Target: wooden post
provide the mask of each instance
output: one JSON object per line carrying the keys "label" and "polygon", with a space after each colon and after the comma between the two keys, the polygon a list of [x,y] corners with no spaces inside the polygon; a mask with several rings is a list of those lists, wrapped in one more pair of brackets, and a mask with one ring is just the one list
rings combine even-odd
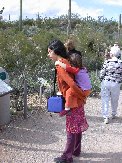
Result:
{"label": "wooden post", "polygon": [[40,20],[40,16],[38,11],[37,17],[38,21]]}
{"label": "wooden post", "polygon": [[9,22],[11,18],[10,17],[10,13],[9,16]]}
{"label": "wooden post", "polygon": [[27,82],[25,78],[24,83],[24,118],[27,119]]}
{"label": "wooden post", "polygon": [[71,32],[71,0],[69,0],[69,4],[68,15],[68,21],[67,32],[67,36],[68,34],[68,37]]}
{"label": "wooden post", "polygon": [[19,29],[21,32],[22,28],[22,0],[20,0],[20,14],[19,25]]}
{"label": "wooden post", "polygon": [[41,109],[42,99],[42,90],[43,88],[44,87],[40,86],[40,90],[39,97],[39,106]]}
{"label": "wooden post", "polygon": [[118,29],[118,42],[120,39],[121,27],[121,13],[119,16]]}

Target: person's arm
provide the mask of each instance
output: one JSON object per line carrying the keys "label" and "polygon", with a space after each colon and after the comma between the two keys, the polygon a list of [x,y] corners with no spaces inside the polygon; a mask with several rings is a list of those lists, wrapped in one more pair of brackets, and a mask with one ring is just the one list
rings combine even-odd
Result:
{"label": "person's arm", "polygon": [[69,72],[73,74],[77,74],[80,69],[78,68],[66,65],[66,71]]}
{"label": "person's arm", "polygon": [[63,79],[63,82],[64,80],[71,89],[72,93],[74,93],[74,96],[76,96],[81,99],[82,99],[83,95],[85,97],[82,91],[81,92],[81,88],[78,87],[74,81],[66,71],[62,68],[58,66],[57,68],[57,72],[59,76],[59,77]]}
{"label": "person's arm", "polygon": [[75,67],[69,66],[58,60],[58,61],[55,62],[55,65],[58,65],[65,69],[66,71],[72,73],[73,74],[77,74],[79,70],[80,69]]}
{"label": "person's arm", "polygon": [[105,61],[101,70],[100,71],[100,79],[103,80],[106,73],[107,61]]}
{"label": "person's arm", "polygon": [[120,63],[120,82],[122,85],[122,60]]}

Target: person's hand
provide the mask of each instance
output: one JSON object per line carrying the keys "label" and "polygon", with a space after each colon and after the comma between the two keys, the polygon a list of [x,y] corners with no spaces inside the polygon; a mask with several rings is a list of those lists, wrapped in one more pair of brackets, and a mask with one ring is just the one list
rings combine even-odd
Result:
{"label": "person's hand", "polygon": [[61,61],[57,61],[56,60],[55,65],[59,65],[59,62]]}
{"label": "person's hand", "polygon": [[61,95],[63,94],[59,91],[58,90],[57,95]]}
{"label": "person's hand", "polygon": [[66,69],[66,64],[65,64],[59,60],[55,62],[55,66],[59,65],[61,67],[65,69]]}

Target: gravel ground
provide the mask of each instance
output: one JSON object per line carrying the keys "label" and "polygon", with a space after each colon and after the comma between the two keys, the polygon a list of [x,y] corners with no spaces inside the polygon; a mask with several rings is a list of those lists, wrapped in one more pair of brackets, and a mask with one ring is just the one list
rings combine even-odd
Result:
{"label": "gravel ground", "polygon": [[[16,117],[18,118],[13,118],[12,122],[0,133],[0,163],[53,163],[53,158],[60,155],[63,151],[66,140],[65,125],[65,118],[59,118],[57,114],[44,113],[37,109],[33,113],[29,114],[27,121],[22,116]],[[85,106],[86,114],[89,124],[89,129],[83,134],[82,145],[82,152],[80,158],[74,158],[74,163],[122,163],[122,91],[119,102],[118,114],[118,118],[113,120],[110,119],[110,123],[105,125],[101,116],[101,100],[98,98],[89,98]]]}

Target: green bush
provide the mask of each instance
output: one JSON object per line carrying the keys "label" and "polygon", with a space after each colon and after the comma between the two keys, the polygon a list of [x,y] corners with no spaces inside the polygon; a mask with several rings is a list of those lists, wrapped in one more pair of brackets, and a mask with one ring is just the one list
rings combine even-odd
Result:
{"label": "green bush", "polygon": [[[22,85],[23,78],[25,78],[32,87],[38,87],[36,82],[38,78],[42,78],[46,80],[51,84],[53,80],[54,70],[54,66],[53,62],[48,59],[47,54],[47,46],[50,40],[57,38],[64,42],[67,38],[67,16],[60,16],[62,17],[52,19],[50,18],[40,18],[37,20],[28,20],[30,19],[23,20],[23,30],[19,32],[19,21],[13,22],[0,22],[0,66],[6,69],[9,74],[10,78],[10,83],[19,89],[18,85]],[[102,62],[102,58],[99,52],[103,52],[107,45],[110,45],[110,43],[115,41],[114,39],[112,40],[109,39],[109,32],[114,37],[114,31],[116,31],[117,23],[111,25],[112,22],[108,20],[102,24],[98,21],[91,19],[82,19],[77,16],[79,15],[72,15],[72,20],[71,24],[72,28],[72,35],[76,40],[76,49],[83,51],[83,62],[86,67],[91,71],[95,71],[96,69],[100,69]],[[92,95],[97,94],[100,90],[100,82],[98,78],[94,72],[92,72],[91,75],[92,87],[93,85],[92,91],[93,89]],[[106,27],[107,24],[107,29]]]}
{"label": "green bush", "polygon": [[99,78],[96,74],[97,73],[93,71],[93,72],[90,73],[91,82],[92,86],[92,91],[91,96],[98,96],[100,92],[100,84],[101,82]]}

